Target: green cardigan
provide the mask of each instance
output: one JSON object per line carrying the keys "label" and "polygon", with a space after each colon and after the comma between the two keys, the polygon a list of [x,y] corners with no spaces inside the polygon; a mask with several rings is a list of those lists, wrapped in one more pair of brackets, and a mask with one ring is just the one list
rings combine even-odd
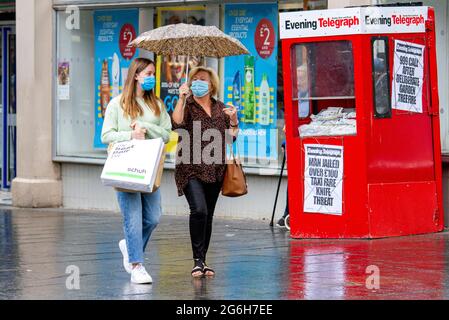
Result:
{"label": "green cardigan", "polygon": [[[133,121],[130,117],[126,117],[120,103],[121,94],[110,101],[107,107],[104,120],[101,137],[102,143],[107,144],[131,140],[132,139],[131,135],[132,131],[131,124]],[[172,127],[170,117],[163,105],[160,105],[161,109],[161,113],[158,118],[142,98],[137,98],[138,103],[144,111],[143,115],[138,117],[135,119],[139,127],[146,129],[146,138],[149,139],[162,138],[165,143],[169,142]]]}

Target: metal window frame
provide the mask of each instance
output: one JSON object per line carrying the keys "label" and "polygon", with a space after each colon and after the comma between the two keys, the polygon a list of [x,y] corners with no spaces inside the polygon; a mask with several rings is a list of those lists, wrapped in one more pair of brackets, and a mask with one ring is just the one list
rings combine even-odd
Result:
{"label": "metal window frame", "polygon": [[57,43],[58,31],[57,24],[58,22],[57,11],[53,9],[52,16],[52,27],[53,31],[52,42],[52,52],[53,56],[52,73],[52,120],[52,159],[54,162],[58,162],[57,158],[57,143],[58,139],[57,132],[58,124],[57,120],[58,116],[58,101],[56,87],[57,89],[57,72],[58,56]]}
{"label": "metal window frame", "polygon": [[[12,181],[15,178],[10,176],[10,170],[11,160],[8,153],[8,148],[14,148],[14,170],[16,176],[17,160],[17,145],[10,146],[9,129],[10,117],[9,110],[10,98],[9,94],[10,86],[9,79],[10,81],[10,65],[6,63],[5,59],[10,55],[8,43],[10,34],[16,34],[15,25],[9,25],[1,24],[2,42],[2,88],[3,92],[2,99],[2,118],[1,120],[3,124],[2,132],[3,136],[2,157],[2,164],[1,189],[10,190]],[[11,183],[8,179],[11,178]]]}

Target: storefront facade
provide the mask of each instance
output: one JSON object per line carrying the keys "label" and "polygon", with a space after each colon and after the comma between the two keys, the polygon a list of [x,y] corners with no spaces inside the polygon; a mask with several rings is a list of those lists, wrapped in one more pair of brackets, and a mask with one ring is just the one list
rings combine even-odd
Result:
{"label": "storefront facade", "polygon": [[[176,90],[185,71],[186,57],[171,57],[159,58],[142,50],[130,50],[125,42],[145,31],[167,24],[181,22],[215,25],[225,32],[236,37],[250,49],[252,58],[205,59],[201,61],[190,60],[189,63],[202,63],[215,69],[219,75],[222,87],[218,98],[226,102],[241,103],[236,97],[251,93],[255,99],[252,113],[241,111],[240,120],[243,126],[239,143],[240,154],[245,158],[245,170],[248,174],[249,195],[240,199],[221,198],[217,211],[218,216],[270,219],[283,156],[281,146],[283,139],[283,93],[281,71],[281,56],[278,49],[278,13],[285,10],[322,9],[367,4],[372,1],[338,1],[334,0],[298,1],[145,1],[81,0],[77,1],[55,0],[17,0],[18,59],[23,62],[18,65],[19,88],[18,93],[18,176],[13,183],[13,201],[15,206],[24,207],[61,206],[78,209],[119,210],[113,189],[101,186],[100,175],[106,156],[106,148],[99,139],[105,102],[101,98],[103,94],[112,98],[120,93],[130,60],[139,56],[153,58],[157,63],[158,82],[157,91],[170,111],[176,102]],[[168,214],[186,214],[188,210],[185,199],[178,197],[174,181],[174,155],[176,135],[170,144],[162,190],[164,211]],[[442,122],[448,123],[447,90],[441,90]],[[278,209],[279,217],[285,204],[286,179],[284,177]],[[443,124],[443,148],[449,155],[449,128]],[[246,84],[243,76],[250,70],[254,76],[253,84]],[[263,107],[260,103],[262,94],[269,95],[269,102]],[[447,72],[439,73],[446,76],[441,81],[447,85]],[[440,68],[444,69],[444,58],[440,57]],[[447,47],[440,49],[446,52],[446,71],[447,67]],[[444,5],[447,13],[447,1],[439,1]],[[100,85],[107,81],[111,84],[107,87]]]}
{"label": "storefront facade", "polygon": [[[242,126],[239,149],[245,160],[251,194],[239,200],[222,199],[217,215],[256,218],[269,218],[273,204],[282,161],[283,119],[282,92],[279,65],[277,25],[279,10],[301,10],[305,4],[297,1],[267,1],[239,3],[231,1],[88,1],[34,1],[32,6],[22,1],[17,2],[17,10],[23,17],[17,28],[36,31],[19,40],[22,51],[21,79],[22,89],[19,94],[19,103],[24,106],[18,118],[19,127],[26,128],[32,124],[34,130],[23,130],[19,144],[19,154],[18,177],[13,181],[13,205],[26,207],[63,206],[68,208],[118,210],[113,189],[103,187],[99,178],[106,155],[106,148],[99,139],[105,107],[101,97],[104,92],[112,98],[120,92],[130,61],[139,56],[156,59],[158,67],[158,92],[170,112],[176,102],[177,88],[185,70],[186,57],[157,58],[142,50],[129,51],[124,43],[142,32],[170,23],[183,22],[214,25],[240,39],[250,50],[252,55],[248,66],[244,58],[206,59],[201,62],[215,69],[219,75],[222,86],[219,98],[224,101],[236,103],[232,86],[237,76],[241,78],[241,96],[246,89],[254,98],[252,114],[240,114]],[[177,196],[174,180],[174,154],[176,135],[170,145],[162,189],[164,211],[173,214],[185,214],[187,209],[185,200]],[[261,118],[258,103],[263,90],[269,96],[264,119]],[[243,74],[251,66],[254,77],[252,85],[245,87]],[[308,9],[327,8],[327,0],[307,2]],[[279,213],[285,203],[285,195],[279,205]],[[110,86],[103,89],[102,82],[109,81]],[[35,158],[30,166],[25,159]],[[50,80],[45,74],[54,75]],[[37,148],[36,137],[40,140]],[[285,190],[285,180],[282,195]]]}

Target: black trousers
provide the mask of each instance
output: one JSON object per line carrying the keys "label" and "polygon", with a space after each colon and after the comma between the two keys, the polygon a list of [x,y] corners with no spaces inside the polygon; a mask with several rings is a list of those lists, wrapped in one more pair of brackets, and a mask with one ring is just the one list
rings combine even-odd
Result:
{"label": "black trousers", "polygon": [[212,225],[215,208],[221,189],[223,183],[218,183],[208,184],[196,179],[190,179],[184,190],[184,193],[189,204],[190,210],[190,217],[189,224],[193,257],[195,259],[200,259],[205,262],[206,260],[206,255],[209,247],[212,231]]}

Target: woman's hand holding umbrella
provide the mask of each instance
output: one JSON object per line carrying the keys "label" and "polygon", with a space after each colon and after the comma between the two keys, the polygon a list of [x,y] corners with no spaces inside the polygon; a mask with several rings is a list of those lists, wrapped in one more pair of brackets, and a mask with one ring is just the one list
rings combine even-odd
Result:
{"label": "woman's hand holding umbrella", "polygon": [[190,89],[187,83],[183,83],[179,89],[179,100],[186,99],[191,95],[191,93]]}

